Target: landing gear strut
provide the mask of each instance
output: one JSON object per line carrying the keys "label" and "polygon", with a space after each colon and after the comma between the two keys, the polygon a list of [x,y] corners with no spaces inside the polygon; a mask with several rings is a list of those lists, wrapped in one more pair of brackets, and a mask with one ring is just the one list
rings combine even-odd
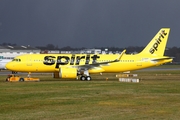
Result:
{"label": "landing gear strut", "polygon": [[29,79],[31,76],[31,72],[29,72],[27,76]]}
{"label": "landing gear strut", "polygon": [[80,80],[84,81],[85,80],[90,81],[91,80],[91,76],[90,78],[88,70],[85,70],[84,73],[80,78]]}
{"label": "landing gear strut", "polygon": [[12,70],[12,74],[17,74],[17,72],[13,71]]}

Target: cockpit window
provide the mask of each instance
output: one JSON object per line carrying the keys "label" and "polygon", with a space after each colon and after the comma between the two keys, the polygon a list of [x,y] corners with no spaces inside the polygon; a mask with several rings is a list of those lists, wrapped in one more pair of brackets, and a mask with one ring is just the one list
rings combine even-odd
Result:
{"label": "cockpit window", "polygon": [[11,60],[17,62],[21,62],[21,59],[20,59],[14,58],[16,59]]}

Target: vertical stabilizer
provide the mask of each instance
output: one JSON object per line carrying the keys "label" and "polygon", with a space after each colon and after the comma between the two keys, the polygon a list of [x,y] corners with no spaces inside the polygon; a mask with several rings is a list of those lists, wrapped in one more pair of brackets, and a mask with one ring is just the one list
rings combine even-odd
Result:
{"label": "vertical stabilizer", "polygon": [[165,51],[166,45],[170,31],[170,28],[164,28],[160,29],[160,30],[149,43],[143,50],[140,54],[144,54],[149,55],[147,54],[152,55],[159,56],[163,56]]}

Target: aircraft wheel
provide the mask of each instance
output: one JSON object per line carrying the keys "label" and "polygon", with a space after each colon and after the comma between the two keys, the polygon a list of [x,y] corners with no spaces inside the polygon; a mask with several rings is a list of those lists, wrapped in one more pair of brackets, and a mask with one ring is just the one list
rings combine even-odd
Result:
{"label": "aircraft wheel", "polygon": [[86,78],[85,76],[81,76],[80,79],[81,80],[83,81],[87,79]]}
{"label": "aircraft wheel", "polygon": [[24,81],[24,78],[20,78],[19,81],[22,82]]}
{"label": "aircraft wheel", "polygon": [[89,81],[91,80],[91,77],[90,76],[86,76],[86,80]]}
{"label": "aircraft wheel", "polygon": [[6,81],[9,81],[9,78],[6,78]]}
{"label": "aircraft wheel", "polygon": [[12,71],[12,74],[17,74],[17,72]]}

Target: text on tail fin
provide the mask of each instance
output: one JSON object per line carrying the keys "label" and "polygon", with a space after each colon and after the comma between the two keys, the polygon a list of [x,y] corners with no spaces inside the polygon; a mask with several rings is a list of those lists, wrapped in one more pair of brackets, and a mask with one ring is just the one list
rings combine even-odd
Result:
{"label": "text on tail fin", "polygon": [[170,30],[170,28],[163,28],[158,31],[158,32],[149,43],[143,50],[140,54],[153,55],[163,56],[164,54],[165,49],[169,34]]}
{"label": "text on tail fin", "polygon": [[162,30],[159,34],[158,39],[157,37],[156,41],[150,49],[149,52],[152,54],[156,51],[158,50],[158,46],[161,44],[162,40],[163,37],[164,39],[167,34],[168,33],[164,30]]}

